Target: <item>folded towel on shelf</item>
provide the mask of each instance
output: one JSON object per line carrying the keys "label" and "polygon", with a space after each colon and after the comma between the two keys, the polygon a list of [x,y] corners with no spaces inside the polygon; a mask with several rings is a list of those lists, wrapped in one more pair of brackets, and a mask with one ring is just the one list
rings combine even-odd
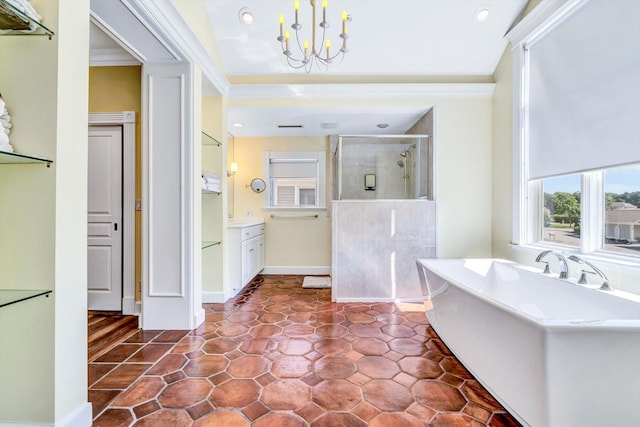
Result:
{"label": "folded towel on shelf", "polygon": [[10,4],[23,13],[34,20],[38,22],[42,19],[42,16],[38,14],[34,7],[27,1],[23,0],[6,0],[6,2]]}
{"label": "folded towel on shelf", "polygon": [[220,185],[218,184],[210,183],[206,183],[202,185],[202,190],[210,192],[220,192]]}
{"label": "folded towel on shelf", "polygon": [[220,175],[216,174],[208,173],[203,173],[202,176],[208,184],[209,183],[220,183]]}
{"label": "folded towel on shelf", "polygon": [[[5,133],[0,133],[0,151],[9,152],[14,152],[14,148],[12,146],[9,142],[8,137],[7,138]],[[4,137],[5,138],[7,139],[5,141]]]}

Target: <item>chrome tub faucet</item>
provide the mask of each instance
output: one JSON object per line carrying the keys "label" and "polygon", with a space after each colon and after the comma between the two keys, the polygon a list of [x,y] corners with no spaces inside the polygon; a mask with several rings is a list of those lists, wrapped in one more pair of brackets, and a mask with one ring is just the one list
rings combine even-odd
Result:
{"label": "chrome tub faucet", "polygon": [[539,254],[536,258],[536,262],[545,264],[545,268],[543,274],[552,274],[549,266],[549,262],[544,260],[546,256],[550,254],[556,257],[556,259],[560,262],[561,270],[559,274],[560,279],[568,279],[568,266],[567,259],[562,253],[552,250],[545,250]]}
{"label": "chrome tub faucet", "polygon": [[586,275],[587,273],[592,274],[596,274],[601,277],[603,281],[599,289],[605,291],[614,291],[613,287],[611,286],[607,277],[601,270],[591,263],[575,255],[572,255],[567,258],[579,264],[583,264],[591,268],[594,271],[585,270],[583,269],[580,277],[578,281],[579,284],[588,284],[589,282]]}

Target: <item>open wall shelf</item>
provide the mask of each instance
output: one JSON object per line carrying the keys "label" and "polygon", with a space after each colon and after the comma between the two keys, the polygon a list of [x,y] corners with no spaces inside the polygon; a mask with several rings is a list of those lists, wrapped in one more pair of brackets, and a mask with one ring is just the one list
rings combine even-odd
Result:
{"label": "open wall shelf", "polygon": [[40,296],[49,294],[53,291],[49,290],[10,290],[0,290],[0,307],[3,307]]}
{"label": "open wall shelf", "polygon": [[219,245],[222,243],[219,241],[202,241],[202,249],[205,249],[214,246]]}
{"label": "open wall shelf", "polygon": [[204,132],[202,132],[202,145],[213,145],[218,146],[218,147],[222,145],[221,142],[220,142],[211,136]]}
{"label": "open wall shelf", "polygon": [[33,156],[15,153],[9,152],[0,151],[0,164],[44,164],[48,167],[54,162],[49,159]]}
{"label": "open wall shelf", "polygon": [[48,36],[49,40],[54,35],[53,31],[17,9],[16,7],[4,0],[0,0],[0,35],[41,35]]}

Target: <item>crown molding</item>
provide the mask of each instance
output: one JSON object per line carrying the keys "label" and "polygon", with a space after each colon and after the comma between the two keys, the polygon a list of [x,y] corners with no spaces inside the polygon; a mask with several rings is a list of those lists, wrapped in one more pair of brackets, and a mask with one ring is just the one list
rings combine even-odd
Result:
{"label": "crown molding", "polygon": [[303,98],[323,99],[368,98],[387,98],[391,97],[408,98],[489,98],[493,96],[495,83],[467,83],[437,84],[425,83],[423,84],[298,84],[290,85],[284,84],[270,85],[266,84],[262,85],[232,85],[227,95],[228,99],[280,99]]}
{"label": "crown molding", "polygon": [[144,14],[145,20],[154,32],[163,35],[162,39],[169,39],[191,60],[197,64],[204,75],[221,95],[227,95],[231,86],[227,78],[202,45],[200,41],[194,34],[173,5],[170,0],[120,0]]}
{"label": "crown molding", "polygon": [[124,66],[139,65],[142,63],[122,49],[116,48],[94,49],[96,48],[90,50],[90,66]]}
{"label": "crown molding", "polygon": [[514,48],[523,43],[532,43],[550,29],[556,25],[590,0],[543,0],[539,4],[506,34],[505,38],[511,43]]}

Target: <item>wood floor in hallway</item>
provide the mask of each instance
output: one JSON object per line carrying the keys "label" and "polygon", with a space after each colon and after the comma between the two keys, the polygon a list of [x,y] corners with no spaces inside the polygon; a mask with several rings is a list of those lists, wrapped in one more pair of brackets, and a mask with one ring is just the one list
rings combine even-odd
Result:
{"label": "wood floor in hallway", "polygon": [[303,276],[264,276],[264,282],[250,285],[237,297],[224,304],[205,304],[206,322],[195,331],[140,331],[89,364],[89,398],[94,408],[94,426],[251,426],[372,427],[435,426],[519,426],[517,422],[473,377],[450,352],[430,326],[423,310],[389,303],[332,303],[329,289],[301,289]]}
{"label": "wood floor in hallway", "polygon": [[130,315],[123,315],[119,313],[95,311],[89,311],[88,316],[88,361],[91,362],[105,353],[119,343],[125,340],[138,331],[138,317]]}

